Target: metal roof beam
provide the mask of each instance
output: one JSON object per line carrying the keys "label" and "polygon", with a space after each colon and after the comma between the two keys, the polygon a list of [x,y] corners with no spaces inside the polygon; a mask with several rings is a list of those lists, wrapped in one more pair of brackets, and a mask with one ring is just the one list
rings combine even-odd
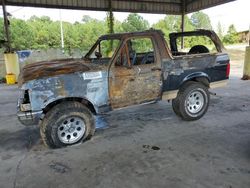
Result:
{"label": "metal roof beam", "polygon": [[[112,0],[112,11],[127,12],[147,13],[164,14],[174,14],[183,15],[183,0]],[[67,9],[86,10],[105,11],[109,11],[109,0],[6,0],[6,5],[35,7]],[[185,12],[188,13],[196,11],[214,6],[225,3],[230,2],[235,0],[186,0],[185,7]],[[0,4],[2,4],[1,0]]]}
{"label": "metal roof beam", "polygon": [[209,8],[223,4],[228,3],[236,0],[186,0],[186,12],[189,13],[190,13],[204,9]]}

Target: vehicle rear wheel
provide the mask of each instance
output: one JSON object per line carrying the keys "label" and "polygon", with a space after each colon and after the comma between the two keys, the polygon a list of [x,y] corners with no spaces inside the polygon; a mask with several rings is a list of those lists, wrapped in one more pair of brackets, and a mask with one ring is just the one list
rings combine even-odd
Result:
{"label": "vehicle rear wheel", "polygon": [[210,100],[210,96],[208,90],[208,88],[202,84],[198,82],[187,82],[181,89],[176,100],[178,100],[179,104],[176,104],[176,109],[177,109],[182,119],[189,121],[196,120],[200,119],[206,112],[208,108]]}
{"label": "vehicle rear wheel", "polygon": [[79,143],[88,139],[94,134],[95,130],[95,122],[92,113],[82,104],[78,102],[74,101],[66,101],[55,106],[48,112],[40,123],[40,133],[43,141],[45,145],[51,148],[58,148]]}
{"label": "vehicle rear wheel", "polygon": [[180,111],[179,108],[179,104],[178,95],[176,98],[172,100],[172,108],[176,115],[181,117]]}

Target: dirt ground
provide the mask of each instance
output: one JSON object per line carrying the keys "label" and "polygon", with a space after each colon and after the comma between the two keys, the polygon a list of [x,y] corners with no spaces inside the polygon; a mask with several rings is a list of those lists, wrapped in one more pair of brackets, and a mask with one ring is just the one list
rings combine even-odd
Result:
{"label": "dirt ground", "polygon": [[74,188],[91,188],[95,187],[108,188],[135,188],[139,187],[150,188],[250,188],[250,81],[241,81],[242,69],[242,62],[232,62],[231,77],[227,88],[213,90],[218,94],[211,97],[211,103],[208,112],[202,119],[192,122],[184,122],[173,113],[170,103],[163,102],[121,110],[96,118],[99,128],[93,138],[88,142],[72,147],[54,150],[48,149],[42,145],[38,127],[23,127],[16,118],[16,102],[18,91],[16,86],[0,85],[0,188],[7,188],[15,187],[32,188],[67,187]]}

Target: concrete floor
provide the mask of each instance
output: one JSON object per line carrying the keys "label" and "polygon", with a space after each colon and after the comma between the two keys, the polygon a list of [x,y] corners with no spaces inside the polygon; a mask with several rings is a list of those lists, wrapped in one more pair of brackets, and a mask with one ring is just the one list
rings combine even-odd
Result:
{"label": "concrete floor", "polygon": [[16,102],[18,91],[16,86],[0,85],[0,188],[16,187],[33,188],[65,187],[76,188],[80,187],[135,188],[139,187],[148,188],[164,187],[175,188],[250,188],[250,81],[240,81],[241,65],[232,65],[231,77],[228,88],[216,89],[217,96],[211,96],[211,103],[208,112],[202,119],[192,122],[185,122],[178,118],[172,111],[171,104],[163,102],[116,111],[110,114],[98,118],[98,125],[104,127],[98,130],[93,138],[89,142],[72,147],[54,150],[48,149],[43,146],[40,139],[38,127],[24,127],[16,119]]}

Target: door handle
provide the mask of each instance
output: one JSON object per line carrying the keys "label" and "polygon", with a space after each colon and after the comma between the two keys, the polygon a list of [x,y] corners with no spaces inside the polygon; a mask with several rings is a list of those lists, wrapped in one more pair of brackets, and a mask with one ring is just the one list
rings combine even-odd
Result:
{"label": "door handle", "polygon": [[151,70],[154,71],[161,71],[162,69],[158,67],[152,67]]}

